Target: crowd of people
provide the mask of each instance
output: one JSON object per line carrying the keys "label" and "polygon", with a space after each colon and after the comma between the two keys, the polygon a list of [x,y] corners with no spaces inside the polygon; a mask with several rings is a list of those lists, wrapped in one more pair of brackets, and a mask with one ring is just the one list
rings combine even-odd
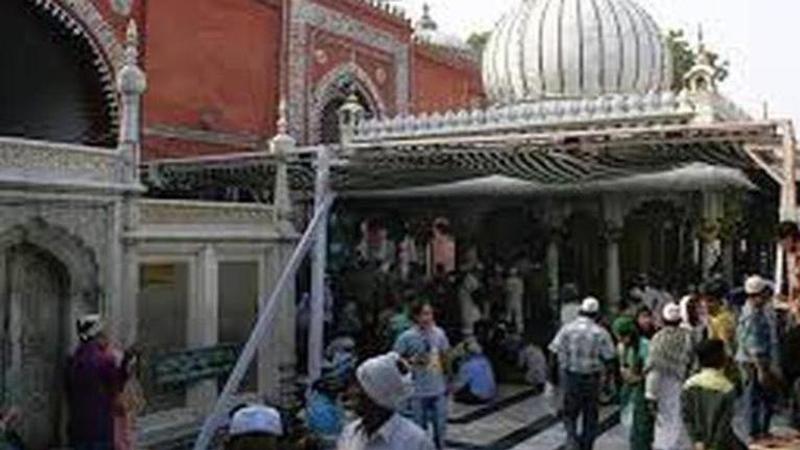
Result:
{"label": "crowd of people", "polygon": [[[597,299],[587,298],[580,305],[577,318],[564,325],[548,347],[557,359],[559,385],[564,394],[563,409],[569,449],[590,450],[598,433],[599,392],[609,378],[617,376],[620,384],[621,421],[629,431],[631,450],[745,449],[749,443],[770,437],[773,416],[782,405],[797,411],[797,348],[792,343],[798,333],[798,322],[795,308],[776,302],[771,283],[757,275],[748,277],[743,286],[745,303],[737,305],[719,279],[711,280],[677,302],[669,300],[659,304],[659,318],[655,321],[637,288],[628,306],[607,327]],[[582,419],[581,430],[577,428],[578,418]]]}
{"label": "crowd of people", "polygon": [[[259,403],[235,407],[215,441],[233,450],[281,448],[319,450],[445,449],[449,407],[452,401],[468,405],[492,404],[499,397],[498,383],[527,383],[534,393],[561,393],[555,412],[564,419],[568,450],[591,450],[599,433],[601,405],[609,401],[609,391],[621,407],[620,418],[629,435],[630,450],[736,450],[770,435],[773,415],[786,406],[793,426],[800,428],[800,312],[794,303],[779,301],[771,283],[757,275],[746,277],[742,286],[730,288],[717,276],[691,289],[678,301],[665,289],[655,288],[644,275],[633,282],[622,304],[605,304],[593,297],[561,306],[559,330],[548,331],[548,319],[559,314],[536,312],[553,306],[529,299],[536,282],[522,265],[486,268],[478,263],[456,274],[437,267],[427,279],[410,267],[408,279],[392,278],[392,271],[364,266],[349,282],[356,294],[330,293],[344,301],[328,301],[327,336],[322,375],[308,387],[301,411],[287,411]],[[138,354],[132,350],[122,351],[110,342],[99,315],[82,317],[76,325],[80,344],[67,363],[67,390],[70,446],[80,450],[126,450],[133,447],[132,420],[145,401],[133,381]],[[25,450],[25,445],[13,434],[14,410],[0,410],[0,449]],[[525,330],[534,317],[540,327]]]}

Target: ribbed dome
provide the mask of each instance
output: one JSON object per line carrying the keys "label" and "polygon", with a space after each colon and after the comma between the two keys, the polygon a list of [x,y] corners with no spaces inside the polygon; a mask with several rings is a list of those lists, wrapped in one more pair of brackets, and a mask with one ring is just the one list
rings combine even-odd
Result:
{"label": "ribbed dome", "polygon": [[589,97],[613,93],[637,94],[668,89],[671,83],[671,58],[657,24],[645,10],[631,0],[523,0],[498,22],[484,52],[483,67],[484,86],[490,99],[495,102],[506,103],[544,98]]}

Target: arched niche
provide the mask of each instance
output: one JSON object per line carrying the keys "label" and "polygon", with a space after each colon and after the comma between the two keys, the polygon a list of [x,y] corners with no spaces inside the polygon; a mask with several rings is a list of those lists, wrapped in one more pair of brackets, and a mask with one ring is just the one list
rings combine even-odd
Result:
{"label": "arched niche", "polygon": [[339,142],[340,138],[338,111],[344,104],[350,94],[355,94],[360,104],[365,110],[365,119],[383,115],[385,111],[385,107],[376,87],[366,72],[354,63],[348,63],[330,71],[319,83],[313,97],[313,103],[311,109],[310,134],[312,142],[319,143],[332,143]]}
{"label": "arched niche", "polygon": [[4,62],[0,77],[0,136],[13,136],[42,140],[112,147],[116,141],[116,100],[113,88],[113,70],[106,58],[99,54],[98,47],[80,21],[72,18],[68,10],[51,1],[35,2],[28,0],[5,0],[0,3],[0,55]]}

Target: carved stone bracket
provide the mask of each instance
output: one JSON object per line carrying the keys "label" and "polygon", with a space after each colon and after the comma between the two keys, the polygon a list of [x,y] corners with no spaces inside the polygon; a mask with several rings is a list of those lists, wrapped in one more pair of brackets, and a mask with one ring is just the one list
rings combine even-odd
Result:
{"label": "carved stone bracket", "polygon": [[618,225],[618,224],[606,221],[602,224],[602,228],[600,231],[600,235],[604,242],[608,243],[619,243],[623,236],[624,232],[624,227]]}

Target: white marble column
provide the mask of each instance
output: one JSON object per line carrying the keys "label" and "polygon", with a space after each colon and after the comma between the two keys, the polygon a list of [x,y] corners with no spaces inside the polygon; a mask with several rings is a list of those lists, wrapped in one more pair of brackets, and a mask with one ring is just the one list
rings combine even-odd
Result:
{"label": "white marble column", "polygon": [[104,286],[100,293],[101,313],[106,319],[111,339],[116,342],[124,342],[125,303],[124,272],[122,264],[124,259],[123,242],[122,244],[123,234],[124,212],[122,200],[114,200],[106,209],[111,224],[107,232],[109,244],[107,248],[106,259],[107,263],[103,270]]}
{"label": "white marble column", "polygon": [[624,217],[622,200],[619,195],[609,194],[603,197],[603,211],[605,223],[604,237],[606,246],[606,262],[605,273],[606,301],[610,305],[617,307],[622,299],[621,284],[620,253],[619,246],[619,242],[622,236],[622,230],[624,223]]}
{"label": "white marble column", "polygon": [[[288,133],[285,101],[281,101],[279,107],[279,119],[277,123],[277,134],[270,142],[269,151],[276,159],[276,177],[273,189],[273,199],[276,227],[280,234],[280,241],[266,250],[260,269],[259,287],[260,311],[267,306],[263,303],[272,292],[289,260],[296,244],[297,234],[292,222],[293,216],[288,172],[287,157],[295,148],[296,142]],[[279,298],[280,305],[273,326],[267,331],[258,351],[258,390],[261,397],[276,405],[286,405],[286,393],[292,391],[297,360],[296,349],[296,311],[294,282],[290,285]]]}
{"label": "white marble column", "polygon": [[557,317],[561,313],[559,312],[560,306],[560,246],[563,235],[563,229],[565,218],[568,212],[560,204],[550,203],[546,206],[549,213],[546,220],[549,228],[547,237],[548,241],[545,258],[545,266],[547,271],[548,285],[548,299]]}
{"label": "white marble column", "polygon": [[548,297],[551,305],[558,305],[559,299],[560,283],[559,266],[560,262],[559,251],[559,238],[551,233],[550,241],[548,242],[546,254],[546,266],[548,277],[548,284],[549,290]]}
{"label": "white marble column", "polygon": [[[259,349],[258,358],[258,387],[259,395],[271,403],[278,405],[285,405],[287,392],[292,388],[291,384],[295,375],[296,355],[296,310],[293,286],[286,290],[279,299],[280,305],[273,325],[267,332]],[[277,244],[267,251],[260,284],[261,300],[260,310],[267,306],[262,301],[267,298],[276,284],[291,255],[293,248],[291,242]]]}
{"label": "white marble column", "polygon": [[702,275],[704,279],[710,276],[715,265],[722,257],[722,243],[720,239],[720,229],[721,223],[724,213],[724,193],[715,191],[703,191],[702,228],[701,232],[702,258],[701,264],[702,270]]}
{"label": "white marble column", "polygon": [[120,337],[121,342],[126,346],[132,345],[137,341],[138,325],[138,298],[140,287],[140,270],[138,258],[135,248],[131,245],[126,243],[124,246],[123,271],[123,282],[122,309],[124,313]]}
{"label": "white marble column", "polygon": [[[193,287],[190,291],[188,310],[187,343],[189,348],[195,348],[212,347],[218,343],[218,261],[214,246],[207,245],[197,254],[193,280]],[[217,383],[216,379],[200,381],[189,388],[187,394],[187,406],[203,410],[208,410],[213,406],[217,393]]]}

